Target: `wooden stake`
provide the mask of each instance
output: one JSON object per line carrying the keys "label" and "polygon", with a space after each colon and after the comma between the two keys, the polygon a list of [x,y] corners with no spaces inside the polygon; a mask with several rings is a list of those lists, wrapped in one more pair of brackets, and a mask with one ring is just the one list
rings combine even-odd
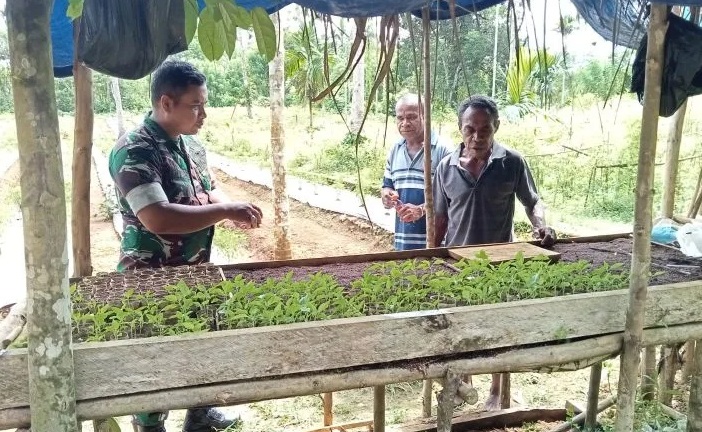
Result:
{"label": "wooden stake", "polygon": [[687,107],[687,99],[676,112],[671,120],[668,135],[666,154],[665,169],[663,177],[663,188],[662,207],[661,216],[671,219],[674,213],[675,193],[678,169],[678,161],[680,152],[682,133]]}
{"label": "wooden stake", "polygon": [[597,363],[591,367],[589,384],[587,405],[585,411],[586,415],[584,425],[585,431],[595,431],[597,424],[597,410],[599,399],[599,392],[601,380],[602,368],[602,363]]}
{"label": "wooden stake", "polygon": [[687,432],[697,432],[702,431],[702,350],[698,345],[695,355],[695,363],[694,370],[691,382],[688,406],[687,425]]}
{"label": "wooden stake", "polygon": [[385,432],[385,417],[386,389],[384,385],[379,386],[375,386],[373,389],[374,399],[374,411],[373,432]]}
{"label": "wooden stake", "polygon": [[636,191],[634,232],[632,262],[630,276],[630,291],[620,365],[620,375],[618,389],[617,416],[614,429],[620,432],[633,432],[634,413],[640,355],[642,347],[642,336],[650,263],[650,235],[652,224],[652,202],[653,180],[660,102],[662,73],[664,58],[664,44],[667,27],[667,5],[653,3],[651,7],[649,23],[646,61],[645,84]]}
{"label": "wooden stake", "polygon": [[695,367],[696,358],[695,354],[699,347],[700,348],[699,344],[692,340],[685,342],[684,349],[682,375],[685,380],[692,378]]}
{"label": "wooden stake", "polygon": [[[426,236],[426,244],[427,248],[432,248],[438,246],[435,242],[434,235],[434,217],[433,202],[431,149],[431,79],[430,72],[431,68],[430,49],[430,30],[429,9],[426,7],[422,9],[423,49],[424,121],[424,181]],[[423,383],[422,398],[422,414],[425,418],[431,416],[432,406],[432,380],[425,380]]]}
{"label": "wooden stake", "polygon": [[443,388],[439,393],[437,397],[438,404],[437,409],[437,432],[451,432],[454,406],[454,398],[456,395],[462,379],[450,369],[448,369],[446,375]]}
{"label": "wooden stake", "polygon": [[643,400],[652,401],[655,396],[657,367],[656,360],[656,346],[645,347],[644,354],[644,359],[642,371],[641,396]]}
{"label": "wooden stake", "polygon": [[71,332],[71,306],[68,283],[68,264],[66,207],[60,138],[51,54],[50,18],[54,2],[50,0],[7,1],[5,12],[7,23],[15,117],[20,165],[21,205],[23,216],[27,291],[29,400],[31,407],[31,424],[34,431],[78,432]]}
{"label": "wooden stake", "polygon": [[275,242],[274,247],[274,260],[286,260],[292,257],[289,228],[289,202],[286,187],[286,172],[284,158],[285,137],[284,132],[284,103],[285,99],[284,80],[284,60],[285,56],[283,28],[280,24],[280,17],[278,12],[270,16],[276,27],[276,33],[278,40],[278,46],[276,55],[269,65],[269,80],[271,119],[271,148],[273,185],[272,189],[274,206],[274,221],[273,234]]}
{"label": "wooden stake", "polygon": [[432,178],[431,174],[432,170],[431,149],[431,103],[432,99],[431,88],[431,78],[430,73],[431,69],[430,44],[431,31],[428,6],[422,9],[423,47],[424,109],[424,184],[426,219],[427,248],[439,246],[434,243],[434,222],[433,199]]}
{"label": "wooden stake", "polygon": [[675,374],[680,367],[679,354],[680,345],[665,345],[660,347],[661,367],[661,371],[658,377],[658,399],[661,404],[664,405],[670,406],[672,402],[672,391],[674,387],[675,379]]}
{"label": "wooden stake", "polygon": [[429,379],[423,380],[422,397],[422,417],[426,418],[431,417],[432,413],[433,395],[433,380]]}
{"label": "wooden stake", "polygon": [[500,373],[500,405],[501,409],[506,409],[510,408],[511,402],[511,390],[510,373]]}
{"label": "wooden stake", "polygon": [[333,393],[325,393],[321,396],[323,396],[323,426],[329,426],[333,424]]}
{"label": "wooden stake", "polygon": [[[72,218],[71,222],[72,230],[73,277],[88,276],[92,274],[90,243],[90,194],[92,159],[92,142],[94,117],[93,108],[92,71],[80,62],[77,56],[78,49],[74,49],[73,69],[75,101],[74,136],[74,141],[72,171],[72,193],[71,197],[72,211]],[[74,46],[78,46],[80,23],[80,18],[73,21],[74,31]]]}

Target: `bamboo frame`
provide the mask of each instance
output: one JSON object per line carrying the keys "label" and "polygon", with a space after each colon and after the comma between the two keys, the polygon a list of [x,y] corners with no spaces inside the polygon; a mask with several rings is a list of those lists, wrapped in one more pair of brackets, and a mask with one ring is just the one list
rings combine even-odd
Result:
{"label": "bamboo frame", "polygon": [[[198,385],[173,386],[145,392],[143,384],[152,373],[145,370],[143,378],[119,369],[113,372],[125,382],[134,382],[140,391],[130,394],[110,392],[111,384],[76,374],[77,376],[92,383],[93,396],[86,398],[83,391],[78,392],[77,412],[80,419],[96,419],[147,411],[158,411],[204,405],[227,405],[377,386],[422,379],[440,379],[445,377],[449,367],[458,374],[465,373],[480,374],[484,373],[573,370],[588,367],[618,354],[622,344],[622,332],[605,334],[565,343],[560,338],[548,344],[537,346],[526,345],[495,349],[473,351],[457,358],[428,358],[412,362],[412,367],[403,362],[367,364],[340,369],[331,364],[316,372],[276,375],[235,380],[224,378],[217,382],[203,383],[199,380],[201,366],[197,359],[187,359],[177,372],[189,383],[198,381]],[[644,331],[644,346],[702,338],[702,319],[694,323],[648,329]],[[0,409],[0,428],[21,427],[29,423],[29,406],[21,404],[13,408]],[[78,347],[75,356],[77,365],[84,363],[85,348]],[[111,354],[123,359],[120,351],[109,350],[99,356],[106,362]],[[11,400],[20,395],[3,391],[4,398]],[[6,366],[7,356],[0,358],[0,373]],[[130,353],[138,348],[139,343],[130,342]],[[115,368],[129,368],[125,362],[117,362]],[[202,340],[206,335],[193,336],[195,341]],[[14,376],[15,382],[22,381],[22,376]],[[527,312],[534,314],[539,307],[537,301],[536,310]],[[97,388],[108,389],[106,393]],[[162,370],[158,364],[155,369]]]}

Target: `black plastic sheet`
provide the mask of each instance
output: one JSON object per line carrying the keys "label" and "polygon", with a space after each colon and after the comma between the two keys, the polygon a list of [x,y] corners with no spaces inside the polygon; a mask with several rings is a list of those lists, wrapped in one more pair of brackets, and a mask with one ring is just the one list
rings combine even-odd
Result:
{"label": "black plastic sheet", "polygon": [[78,41],[78,58],[93,70],[116,77],[127,79],[137,79],[148,75],[170,55],[187,49],[185,30],[184,0],[85,0]]}
{"label": "black plastic sheet", "polygon": [[[669,24],[666,36],[662,83],[661,88],[660,116],[668,117],[675,113],[688,97],[702,94],[702,30],[699,26],[676,15],[669,13]],[[637,93],[640,102],[643,101],[645,73],[645,65],[647,45],[647,36],[643,36],[632,67],[632,78],[631,91]]]}

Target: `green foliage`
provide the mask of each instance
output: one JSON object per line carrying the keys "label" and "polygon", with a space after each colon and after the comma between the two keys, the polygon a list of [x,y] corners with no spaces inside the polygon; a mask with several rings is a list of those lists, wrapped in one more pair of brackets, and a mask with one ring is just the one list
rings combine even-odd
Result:
{"label": "green foliage", "polygon": [[[165,288],[166,295],[156,299],[151,292],[137,293],[129,289],[118,304],[104,304],[85,301],[73,286],[74,320],[76,339],[90,341],[166,335],[213,330],[232,329],[423,310],[462,305],[477,305],[579,293],[626,288],[628,275],[617,265],[594,268],[587,262],[550,264],[545,258],[526,261],[520,255],[513,261],[492,266],[484,253],[476,259],[457,263],[458,274],[453,273],[439,260],[407,260],[371,264],[360,278],[343,288],[333,276],[321,272],[296,279],[292,274],[258,283],[244,279],[241,275],[211,287],[200,286],[190,287],[182,283]],[[567,329],[556,329],[558,334],[567,337]]]}
{"label": "green foliage", "polygon": [[536,107],[547,108],[550,103],[552,95],[550,83],[553,79],[556,67],[559,61],[557,56],[552,55],[544,49],[530,51],[527,47],[521,46],[514,60],[509,66],[505,74],[506,78],[507,89],[502,98],[506,115],[514,118],[521,117],[534,112]]}
{"label": "green foliage", "polygon": [[[599,100],[603,100],[618,97],[620,94],[628,92],[630,86],[631,76],[628,67],[628,62],[629,52],[616,56],[612,61],[591,60],[582,68],[573,73],[572,80],[572,92],[576,95],[591,94],[596,96]],[[620,64],[624,57],[624,65]]]}
{"label": "green foliage", "polygon": [[66,15],[73,20],[81,16],[83,11],[84,0],[69,0]]}

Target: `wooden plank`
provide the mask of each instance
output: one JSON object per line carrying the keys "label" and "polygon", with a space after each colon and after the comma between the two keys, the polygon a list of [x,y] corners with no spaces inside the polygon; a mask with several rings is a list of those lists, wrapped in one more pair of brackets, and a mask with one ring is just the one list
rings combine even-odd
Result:
{"label": "wooden plank", "polygon": [[525,260],[531,259],[542,255],[547,257],[552,261],[556,261],[560,258],[561,254],[557,252],[539,247],[529,243],[519,242],[509,243],[491,245],[473,246],[457,248],[451,248],[448,252],[450,256],[456,259],[475,259],[478,254],[482,253],[486,253],[491,263],[497,264],[515,259],[516,255],[521,252]]}
{"label": "wooden plank", "polygon": [[[445,377],[449,369],[459,373],[487,374],[497,372],[544,372],[571,371],[581,369],[614,357],[620,352],[623,332],[611,334],[570,342],[533,347],[521,347],[510,350],[486,351],[473,355],[468,358],[439,361],[432,359],[387,365],[377,365],[341,370],[337,369],[316,373],[238,381],[229,383],[222,382],[209,385],[194,384],[188,387],[133,394],[110,396],[78,401],[77,410],[79,419],[97,419],[148,411],[161,411],[207,405],[233,405],[273,399],[324,393],[432,378],[437,379]],[[644,330],[644,345],[648,346],[679,342],[689,339],[702,339],[702,323]],[[0,429],[25,426],[29,424],[29,405],[20,408],[0,409]]]}
{"label": "wooden plank", "polygon": [[[566,419],[567,411],[561,408],[514,408],[497,411],[472,413],[454,415],[452,422],[452,431],[458,432],[496,428],[519,427],[526,423],[541,421],[551,422],[556,421],[563,421]],[[430,419],[424,419],[399,426],[396,432],[437,432],[436,418]]]}
{"label": "wooden plank", "polygon": [[[316,322],[168,337],[98,343],[75,344],[76,391],[80,400],[192,386],[329,370],[479,352],[487,350],[615,333],[623,329],[628,296],[624,290],[498,304]],[[694,307],[702,301],[702,281],[683,283],[652,289],[646,316],[646,328],[702,322],[702,309]],[[0,358],[0,409],[26,405],[26,350],[14,350]],[[324,352],[324,357],[309,356],[309,352]]]}
{"label": "wooden plank", "polygon": [[[251,269],[274,268],[284,266],[313,266],[337,263],[354,263],[374,261],[383,261],[403,259],[422,258],[445,258],[449,257],[449,248],[443,247],[438,248],[424,249],[409,251],[397,251],[362,254],[321,257],[287,260],[264,261],[229,264],[220,266],[225,271],[240,269]],[[632,233],[619,233],[606,235],[575,237],[571,238],[558,239],[556,243],[582,243],[611,241],[617,239],[630,237]],[[535,245],[540,244],[538,240],[524,243]]]}

